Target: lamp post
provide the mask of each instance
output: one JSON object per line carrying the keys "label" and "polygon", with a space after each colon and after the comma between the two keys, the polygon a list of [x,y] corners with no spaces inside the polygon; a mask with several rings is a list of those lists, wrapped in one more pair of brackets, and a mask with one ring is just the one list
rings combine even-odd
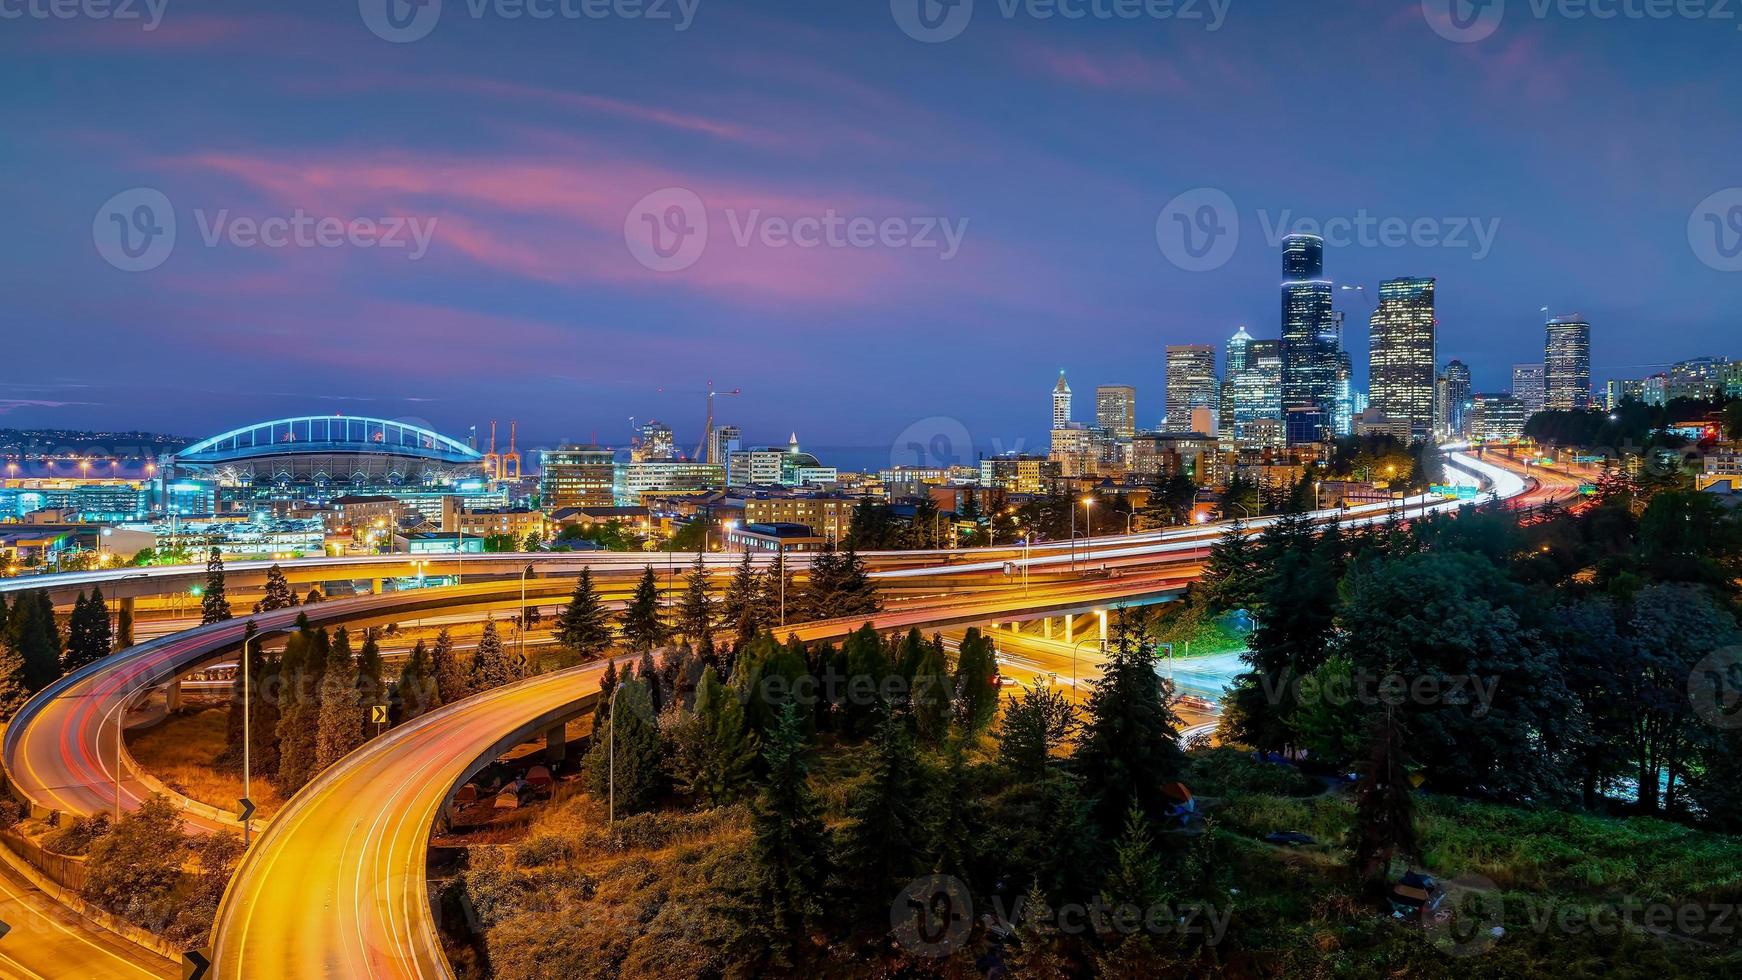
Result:
{"label": "lamp post", "polygon": [[1101,643],[1104,652],[1106,640],[1091,636],[1076,641],[1072,647],[1072,675],[1073,697],[1075,696],[1077,684],[1077,654],[1082,644],[1091,641]]}
{"label": "lamp post", "polygon": [[1023,548],[1024,555],[1023,574],[1023,587],[1025,596],[1029,595],[1029,576],[1030,554],[1030,538],[1025,536],[1021,541]]}
{"label": "lamp post", "polygon": [[615,702],[622,689],[623,685],[620,681],[613,690],[608,709],[610,716],[608,728],[608,831],[614,827],[615,721],[616,716]]}
{"label": "lamp post", "polygon": [[525,658],[525,635],[528,619],[526,605],[526,576],[534,571],[534,565],[529,562],[525,566],[520,576],[520,601],[518,629],[519,637],[519,654],[524,666]]}

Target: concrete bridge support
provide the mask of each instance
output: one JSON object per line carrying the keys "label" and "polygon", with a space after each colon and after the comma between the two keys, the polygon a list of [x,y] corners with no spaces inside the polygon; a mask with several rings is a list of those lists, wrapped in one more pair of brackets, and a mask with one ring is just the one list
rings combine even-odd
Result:
{"label": "concrete bridge support", "polygon": [[559,724],[545,731],[545,758],[548,763],[553,765],[562,762],[566,757],[567,738],[566,737],[566,724]]}
{"label": "concrete bridge support", "polygon": [[182,678],[177,677],[165,688],[166,698],[166,709],[170,712],[180,711],[183,706]]}
{"label": "concrete bridge support", "polygon": [[1064,642],[1068,644],[1073,642],[1074,628],[1074,614],[1066,614],[1064,617],[1064,630],[1065,628]]}

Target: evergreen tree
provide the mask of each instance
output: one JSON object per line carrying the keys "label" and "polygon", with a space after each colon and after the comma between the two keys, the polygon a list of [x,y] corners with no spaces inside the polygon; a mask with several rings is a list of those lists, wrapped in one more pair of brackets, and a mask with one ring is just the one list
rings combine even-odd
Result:
{"label": "evergreen tree", "polygon": [[116,619],[115,650],[125,650],[134,645],[134,617],[130,605],[122,604]]}
{"label": "evergreen tree", "polygon": [[264,612],[287,608],[297,605],[297,599],[279,565],[275,563],[268,569],[264,595],[257,607],[257,611]]}
{"label": "evergreen tree", "polygon": [[597,798],[606,799],[614,789],[616,810],[619,814],[636,813],[651,807],[665,789],[664,754],[648,682],[641,677],[622,680],[615,694],[615,706],[590,748],[585,764],[589,788]]}
{"label": "evergreen tree", "polygon": [[583,567],[570,600],[556,620],[555,631],[557,642],[585,658],[597,657],[609,648],[611,637],[608,615],[593,585],[590,569]]}
{"label": "evergreen tree", "polygon": [[1020,697],[1013,697],[1008,700],[999,731],[999,756],[1003,764],[1025,779],[1038,779],[1046,770],[1052,751],[1062,745],[1076,727],[1075,708],[1065,695],[1051,688],[1036,686],[1025,689]]}
{"label": "evergreen tree", "polygon": [[1193,587],[1194,592],[1202,597],[1206,606],[1214,612],[1256,608],[1259,600],[1262,577],[1256,549],[1247,533],[1246,525],[1238,520],[1228,526],[1211,550],[1203,575]]}
{"label": "evergreen tree", "polygon": [[827,835],[819,803],[809,786],[805,722],[795,704],[785,705],[777,727],[763,751],[766,780],[751,808],[753,836],[752,853],[757,873],[758,906],[767,917],[770,945],[781,959],[794,936],[821,916],[823,909],[824,884],[828,878]]}
{"label": "evergreen tree", "polygon": [[4,630],[0,628],[0,720],[9,720],[28,699],[30,695],[25,677],[25,660]]}
{"label": "evergreen tree", "polygon": [[604,722],[609,719],[611,701],[613,692],[620,682],[617,666],[615,660],[608,660],[600,679],[598,700],[593,715],[593,736],[595,743],[604,729]]}
{"label": "evergreen tree", "polygon": [[1032,883],[1022,902],[1021,913],[1016,922],[1007,963],[1013,976],[1033,980],[1063,980],[1071,975],[1062,956],[1058,953],[1052,919],[1054,913],[1038,880]]}
{"label": "evergreen tree", "polygon": [[966,735],[976,736],[988,728],[997,712],[999,671],[993,641],[972,626],[965,635],[958,649],[954,686],[956,718]]}
{"label": "evergreen tree", "polygon": [[918,647],[919,657],[911,666],[911,692],[908,703],[918,736],[925,744],[934,746],[940,743],[948,732],[950,722],[955,712],[954,691],[948,671],[941,637],[935,637],[930,641],[921,641]]}
{"label": "evergreen tree", "polygon": [[668,701],[657,666],[654,660],[651,650],[644,650],[636,665],[636,677],[647,685],[652,714],[656,716],[662,711]]}
{"label": "evergreen tree", "polygon": [[795,583],[795,575],[787,565],[784,552],[776,552],[773,561],[757,579],[756,593],[753,607],[754,629],[746,636],[744,622],[735,623],[739,630],[739,645],[749,642],[760,630],[774,631],[789,623],[802,621],[808,608],[807,593],[801,593]]}
{"label": "evergreen tree", "polygon": [[401,725],[441,706],[442,702],[432,662],[424,643],[420,638],[415,645],[402,668],[395,685],[395,690],[399,706],[398,718]]}
{"label": "evergreen tree", "polygon": [[224,566],[221,553],[215,545],[210,549],[207,565],[207,579],[202,596],[201,604],[202,612],[202,626],[231,619],[232,615],[227,599]]}
{"label": "evergreen tree", "polygon": [[282,707],[276,728],[279,747],[278,786],[286,796],[301,788],[314,773],[320,716],[320,688],[324,678],[329,639],[324,630],[313,630],[304,614],[298,618],[298,631],[289,638],[280,662],[280,677],[283,687]]}
{"label": "evergreen tree", "polygon": [[632,651],[650,651],[667,640],[668,630],[660,615],[660,597],[654,572],[651,566],[647,566],[628,605],[623,612],[620,631]]}
{"label": "evergreen tree", "polygon": [[489,691],[512,682],[515,678],[515,670],[506,653],[493,620],[487,618],[473,658],[469,689],[475,692]]}
{"label": "evergreen tree", "polygon": [[1127,811],[1122,833],[1115,844],[1113,866],[1103,887],[1105,902],[1116,907],[1122,904],[1145,910],[1158,906],[1165,897],[1161,868],[1149,827],[1149,820],[1138,806],[1134,805]]}
{"label": "evergreen tree", "polygon": [[855,617],[875,615],[882,607],[876,588],[862,559],[850,544],[848,548],[840,557],[838,585],[835,600],[835,615]]}
{"label": "evergreen tree", "polygon": [[23,678],[26,689],[33,695],[62,676],[62,639],[52,603],[46,591],[34,590],[20,595],[8,617],[7,630],[11,646],[23,661]]}
{"label": "evergreen tree", "polygon": [[807,583],[803,597],[803,615],[806,620],[830,619],[843,614],[838,612],[844,572],[841,555],[831,542],[811,555]]}
{"label": "evergreen tree", "polygon": [[680,761],[678,790],[714,806],[723,806],[736,800],[751,782],[758,741],[748,730],[742,705],[712,669],[704,669],[700,677],[693,718],[699,729],[693,756]]}
{"label": "evergreen tree", "polygon": [[1072,758],[1095,801],[1093,812],[1096,823],[1109,838],[1117,833],[1127,812],[1134,804],[1152,819],[1161,819],[1169,808],[1161,787],[1177,779],[1185,761],[1178,740],[1178,720],[1172,711],[1164,681],[1158,675],[1151,655],[1122,631],[1112,648],[1100,678],[1093,683],[1082,737]]}
{"label": "evergreen tree", "polygon": [[841,727],[842,733],[850,737],[864,737],[873,733],[888,707],[879,700],[887,689],[886,681],[892,672],[883,637],[868,623],[847,636],[842,649],[846,694]]}
{"label": "evergreen tree", "polygon": [[1420,850],[1414,822],[1414,801],[1405,766],[1402,728],[1388,709],[1374,725],[1370,740],[1370,759],[1355,789],[1356,816],[1348,844],[1351,851],[1351,867],[1360,883],[1373,891],[1383,887],[1393,858],[1400,854],[1409,860],[1420,861]]}
{"label": "evergreen tree", "polygon": [[1291,721],[1297,710],[1298,679],[1315,671],[1326,660],[1339,606],[1337,571],[1326,553],[1314,547],[1310,528],[1305,520],[1291,514],[1276,521],[1262,534],[1258,548],[1261,563],[1267,570],[1262,590],[1261,619],[1242,658],[1251,668],[1237,678],[1227,698],[1229,708],[1222,726],[1240,741],[1266,751],[1279,751],[1295,744]]}
{"label": "evergreen tree", "polygon": [[837,838],[835,867],[846,891],[872,903],[885,902],[912,878],[917,868],[914,846],[923,838],[922,775],[906,720],[891,712],[878,727],[868,779],[854,792],[849,803],[849,820]]}
{"label": "evergreen tree", "polygon": [[465,672],[459,663],[453,647],[453,642],[448,629],[444,627],[438,632],[431,654],[431,671],[435,685],[436,702],[440,704],[450,704],[467,696],[470,692]]}
{"label": "evergreen tree", "polygon": [[366,631],[363,645],[358,655],[356,674],[356,688],[362,716],[366,719],[362,733],[365,738],[375,733],[377,726],[367,721],[373,707],[387,703],[387,693],[384,680],[384,667],[375,630],[371,628]]}
{"label": "evergreen tree", "polygon": [[735,632],[739,643],[747,642],[764,626],[758,619],[758,578],[751,561],[750,553],[746,551],[723,596],[720,612],[721,625],[724,629]]}
{"label": "evergreen tree", "polygon": [[311,777],[320,773],[361,744],[363,712],[358,698],[356,667],[351,649],[348,630],[342,627],[335,633],[320,685],[317,736],[314,766]]}
{"label": "evergreen tree", "polygon": [[680,603],[677,615],[677,632],[694,644],[699,644],[710,637],[714,626],[715,615],[714,602],[709,593],[709,585],[703,555],[698,552],[691,570],[685,577],[685,591]]}
{"label": "evergreen tree", "polygon": [[312,605],[324,601],[324,596],[321,592],[318,587],[311,587],[303,601],[303,605]]}

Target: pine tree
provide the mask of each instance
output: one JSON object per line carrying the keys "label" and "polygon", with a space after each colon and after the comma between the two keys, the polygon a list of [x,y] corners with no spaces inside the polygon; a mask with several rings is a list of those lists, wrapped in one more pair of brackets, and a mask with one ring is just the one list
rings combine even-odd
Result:
{"label": "pine tree", "polygon": [[830,619],[842,614],[838,612],[844,572],[841,554],[830,541],[820,550],[812,554],[802,605],[805,620],[817,620]]}
{"label": "pine tree", "polygon": [[470,693],[465,673],[459,664],[454,651],[452,637],[445,627],[438,632],[431,655],[431,669],[439,704],[450,704],[465,697]]}
{"label": "pine tree", "polygon": [[363,715],[357,692],[357,678],[347,630],[341,627],[334,636],[320,687],[318,725],[314,770],[314,774],[322,772],[361,744]]}
{"label": "pine tree", "polygon": [[691,570],[685,575],[685,590],[678,609],[676,632],[685,637],[693,644],[698,644],[710,637],[714,627],[715,617],[714,602],[709,592],[709,585],[703,555],[698,552]]}
{"label": "pine tree", "polygon": [[1203,597],[1205,605],[1213,612],[1256,608],[1260,595],[1261,577],[1256,550],[1248,534],[1245,524],[1237,520],[1226,528],[1211,551],[1202,576],[1193,588]]}
{"label": "pine tree", "polygon": [[30,695],[25,678],[25,660],[2,628],[0,630],[0,720],[9,720],[28,699]]}
{"label": "pine tree", "polygon": [[1126,813],[1123,830],[1115,845],[1113,866],[1103,886],[1103,895],[1106,902],[1116,907],[1122,904],[1145,910],[1157,907],[1165,897],[1161,868],[1147,818],[1139,806],[1134,804]]}
{"label": "pine tree", "polygon": [[877,731],[869,776],[849,800],[849,821],[838,836],[836,867],[845,889],[870,902],[884,902],[904,886],[917,870],[915,846],[923,837],[922,791],[923,781],[913,741],[908,732],[906,720],[893,713],[884,718]]}
{"label": "pine tree", "polygon": [[1065,695],[1048,687],[1035,686],[1024,689],[1022,696],[1009,698],[999,730],[999,753],[1001,762],[1021,778],[1036,779],[1045,773],[1052,751],[1064,743],[1076,726],[1075,707]]}
{"label": "pine tree", "polygon": [[[356,688],[363,715],[366,719],[374,706],[385,704],[387,700],[384,679],[384,667],[375,630],[370,628],[365,634],[364,643],[358,655],[356,677]],[[365,738],[376,731],[377,725],[366,723],[362,731]]]}
{"label": "pine tree", "polygon": [[1414,821],[1414,801],[1405,766],[1402,729],[1388,709],[1376,722],[1370,740],[1370,759],[1355,789],[1356,805],[1355,823],[1350,832],[1351,868],[1361,886],[1375,890],[1383,887],[1394,857],[1400,854],[1407,859],[1420,860],[1420,848]]}
{"label": "pine tree", "polygon": [[203,626],[232,619],[232,614],[227,600],[224,565],[219,549],[215,546],[210,549],[207,565],[207,579],[201,602]]}
{"label": "pine tree", "polygon": [[723,684],[712,669],[704,669],[699,682],[693,716],[699,730],[695,754],[679,765],[679,791],[705,801],[709,806],[722,806],[737,800],[751,782],[757,751],[757,739],[748,730],[743,708],[737,697]]}
{"label": "pine tree", "polygon": [[99,660],[110,656],[114,651],[114,635],[107,603],[100,586],[95,586],[88,607],[89,621],[88,625],[90,650],[95,659]]}
{"label": "pine tree", "polygon": [[615,660],[608,660],[600,679],[598,699],[593,714],[593,737],[595,742],[604,728],[604,723],[609,717],[612,694],[620,682],[617,666]]}
{"label": "pine tree", "polygon": [[652,713],[657,716],[664,708],[669,699],[663,687],[660,674],[653,658],[651,650],[644,650],[636,663],[636,677],[647,685]]}
{"label": "pine tree", "polygon": [[556,639],[562,645],[586,658],[598,657],[609,648],[611,637],[608,615],[593,585],[590,569],[583,567],[570,600],[555,622]]}
{"label": "pine tree", "polygon": [[279,789],[287,795],[302,787],[314,773],[320,716],[320,689],[324,678],[329,640],[324,630],[313,630],[304,614],[298,618],[298,631],[289,638],[280,661],[280,677],[283,687],[282,707],[276,728],[279,747]]}
{"label": "pine tree", "polygon": [[758,578],[752,564],[750,553],[746,551],[724,594],[720,611],[721,624],[724,629],[735,632],[739,643],[748,642],[762,627],[758,615]]}
{"label": "pine tree", "polygon": [[751,806],[753,834],[752,854],[757,870],[758,907],[768,916],[771,945],[777,956],[783,956],[795,934],[818,918],[823,910],[824,885],[828,875],[826,829],[822,819],[820,804],[809,787],[805,723],[795,704],[786,704],[777,727],[762,754],[767,775],[762,790]]}
{"label": "pine tree", "polygon": [[275,564],[269,568],[263,597],[257,608],[263,612],[287,608],[297,605],[297,600],[280,566]]}
{"label": "pine tree", "polygon": [[614,790],[617,813],[634,813],[649,808],[665,790],[664,754],[648,683],[643,677],[623,680],[615,693],[615,708],[593,742],[585,763],[589,788],[597,798],[606,799]]}
{"label": "pine tree", "polygon": [[1021,913],[1016,922],[1008,964],[1012,975],[1027,980],[1062,980],[1070,975],[1063,959],[1058,953],[1054,936],[1053,912],[1039,882],[1035,880],[1022,900]]}
{"label": "pine tree", "polygon": [[622,614],[621,632],[630,649],[636,651],[648,651],[665,642],[668,635],[667,627],[660,617],[660,597],[654,572],[651,566],[647,566],[629,603]]}
{"label": "pine tree", "polygon": [[395,685],[399,708],[398,719],[402,724],[441,706],[442,702],[432,663],[424,643],[420,638],[415,645],[402,668]]}
{"label": "pine tree", "polygon": [[881,606],[876,588],[862,559],[850,544],[848,548],[840,557],[838,587],[835,602],[838,616],[869,617],[878,612]]}
{"label": "pine tree", "polygon": [[955,709],[953,690],[941,637],[935,637],[930,641],[921,641],[918,646],[920,657],[911,667],[909,707],[918,736],[925,744],[934,746],[940,743],[948,732]]}
{"label": "pine tree", "polygon": [[789,623],[805,620],[809,593],[801,593],[795,583],[795,576],[786,562],[784,552],[777,552],[773,561],[757,579],[754,607],[754,628],[747,636],[743,631],[745,627],[743,622],[736,623],[739,629],[739,646],[750,641],[759,632],[764,630],[773,631]]}
{"label": "pine tree", "polygon": [[488,691],[511,683],[515,678],[515,670],[506,654],[493,619],[487,619],[473,658],[470,689],[476,692]]}
{"label": "pine tree", "polygon": [[318,587],[311,587],[303,601],[303,605],[312,605],[324,601],[324,596]]}
{"label": "pine tree", "polygon": [[62,677],[62,639],[52,603],[46,592],[34,590],[19,596],[8,618],[7,631],[13,649],[23,660],[23,682],[32,695]]}
{"label": "pine tree", "polygon": [[1178,740],[1178,722],[1149,652],[1122,633],[1110,652],[1101,677],[1093,683],[1082,735],[1072,758],[1095,800],[1094,822],[1109,836],[1117,833],[1128,810],[1135,804],[1151,819],[1162,819],[1168,806],[1161,787],[1177,779],[1185,761]]}
{"label": "pine tree", "polygon": [[124,650],[134,645],[134,619],[131,607],[127,604],[122,604],[116,620],[115,649]]}
{"label": "pine tree", "polygon": [[956,718],[964,733],[970,736],[977,736],[988,728],[997,712],[998,696],[998,666],[993,641],[972,626],[967,632],[959,646],[954,683]]}

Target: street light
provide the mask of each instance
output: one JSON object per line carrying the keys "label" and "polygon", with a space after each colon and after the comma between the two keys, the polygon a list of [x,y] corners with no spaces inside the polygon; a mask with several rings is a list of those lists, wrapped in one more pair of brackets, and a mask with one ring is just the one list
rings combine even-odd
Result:
{"label": "street light", "polygon": [[526,592],[526,576],[535,570],[532,563],[527,563],[520,576],[520,598],[519,621],[517,629],[519,636],[519,654],[524,665],[525,659],[525,633],[527,625]]}
{"label": "street light", "polygon": [[1083,643],[1094,641],[1100,643],[1104,654],[1106,641],[1102,638],[1091,636],[1076,641],[1072,647],[1072,675],[1073,696],[1075,696],[1077,681],[1077,654],[1080,647]]}

